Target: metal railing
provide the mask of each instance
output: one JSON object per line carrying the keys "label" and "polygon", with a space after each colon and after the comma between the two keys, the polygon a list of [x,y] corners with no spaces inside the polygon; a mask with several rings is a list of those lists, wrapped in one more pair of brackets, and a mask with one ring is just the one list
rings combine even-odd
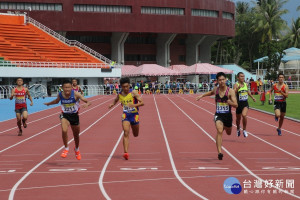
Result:
{"label": "metal railing", "polygon": [[40,62],[22,61],[12,61],[8,62],[0,62],[0,67],[33,67],[52,68],[110,68],[108,64],[96,63],[75,63],[57,62]]}
{"label": "metal railing", "polygon": [[47,97],[47,89],[44,85],[38,84],[33,84],[35,85],[31,85],[29,88],[30,95],[31,95],[33,99],[43,98]]}
{"label": "metal railing", "polygon": [[[29,23],[30,23],[39,28],[43,30],[52,36],[65,43],[70,46],[74,46],[79,48],[92,56],[110,65],[112,64],[112,61],[101,54],[97,52],[83,44],[75,40],[69,40],[63,36],[59,34],[51,29],[35,20],[28,16],[26,16],[26,22]],[[120,65],[116,64],[116,67]]]}

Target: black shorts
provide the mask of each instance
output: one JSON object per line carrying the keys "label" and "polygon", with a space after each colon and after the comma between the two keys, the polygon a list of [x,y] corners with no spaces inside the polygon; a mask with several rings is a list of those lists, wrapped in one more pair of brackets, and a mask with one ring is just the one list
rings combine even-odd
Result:
{"label": "black shorts", "polygon": [[248,101],[241,101],[243,102],[238,102],[238,107],[236,109],[236,114],[241,114],[243,110],[245,107],[249,108],[249,106]]}
{"label": "black shorts", "polygon": [[232,127],[232,114],[230,113],[223,114],[217,113],[215,113],[214,120],[215,122],[220,121],[224,123],[222,124],[226,127],[230,127],[228,128]]}
{"label": "black shorts", "polygon": [[27,107],[24,107],[20,109],[15,109],[15,112],[18,113],[22,114],[24,111],[27,111]]}
{"label": "black shorts", "polygon": [[79,125],[79,117],[78,113],[63,113],[61,114],[60,115],[60,119],[64,118],[70,122],[70,125]]}
{"label": "black shorts", "polygon": [[281,112],[286,113],[286,104],[287,106],[286,102],[276,102],[275,100],[274,105],[274,110],[279,109],[280,111]]}

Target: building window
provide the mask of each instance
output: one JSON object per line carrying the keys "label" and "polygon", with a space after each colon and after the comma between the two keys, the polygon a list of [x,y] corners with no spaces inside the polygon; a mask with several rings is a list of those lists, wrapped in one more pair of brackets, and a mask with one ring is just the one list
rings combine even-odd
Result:
{"label": "building window", "polygon": [[128,54],[126,55],[125,56],[125,61],[156,61],[156,55],[144,55],[132,54]]}
{"label": "building window", "polygon": [[91,12],[108,13],[132,13],[132,7],[130,6],[126,6],[108,5],[91,5],[79,4],[75,4],[74,7],[74,12]]}
{"label": "building window", "polygon": [[162,15],[184,15],[184,8],[176,8],[160,7],[142,7],[141,9],[141,13],[143,14],[147,14]]}
{"label": "building window", "polygon": [[29,10],[29,8],[34,11],[62,11],[62,4],[54,3],[39,3],[15,2],[0,2],[0,10]]}
{"label": "building window", "polygon": [[208,17],[212,17],[217,18],[219,13],[218,11],[210,10],[194,9],[192,9],[192,16],[199,16]]}
{"label": "building window", "polygon": [[222,16],[224,19],[228,19],[233,20],[234,19],[234,15],[232,13],[224,12],[223,11]]}

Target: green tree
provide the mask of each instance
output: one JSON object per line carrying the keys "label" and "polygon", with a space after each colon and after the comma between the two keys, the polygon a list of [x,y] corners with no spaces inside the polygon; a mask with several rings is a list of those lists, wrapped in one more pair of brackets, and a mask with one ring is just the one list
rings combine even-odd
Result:
{"label": "green tree", "polygon": [[283,5],[289,0],[260,0],[260,5],[256,5],[256,16],[254,20],[254,27],[253,27],[256,32],[261,32],[262,36],[261,41],[264,42],[268,42],[273,40],[274,39],[279,39],[281,35],[281,30],[286,27],[286,22],[282,19],[282,15],[288,13],[288,9],[283,9]]}
{"label": "green tree", "polygon": [[300,17],[296,19],[296,21],[293,20],[292,23],[289,34],[288,35],[288,43],[289,47],[294,46],[292,47],[300,48]]}

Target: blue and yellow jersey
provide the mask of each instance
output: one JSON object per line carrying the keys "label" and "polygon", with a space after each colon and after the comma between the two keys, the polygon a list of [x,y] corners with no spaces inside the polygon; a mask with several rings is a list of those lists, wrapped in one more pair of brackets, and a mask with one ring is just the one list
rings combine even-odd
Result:
{"label": "blue and yellow jersey", "polygon": [[123,108],[123,112],[126,113],[138,113],[139,109],[136,107],[130,108],[128,105],[128,103],[135,104],[139,101],[134,97],[133,96],[131,92],[130,93],[129,92],[127,96],[123,96],[120,91],[119,96],[119,101],[120,101]]}

